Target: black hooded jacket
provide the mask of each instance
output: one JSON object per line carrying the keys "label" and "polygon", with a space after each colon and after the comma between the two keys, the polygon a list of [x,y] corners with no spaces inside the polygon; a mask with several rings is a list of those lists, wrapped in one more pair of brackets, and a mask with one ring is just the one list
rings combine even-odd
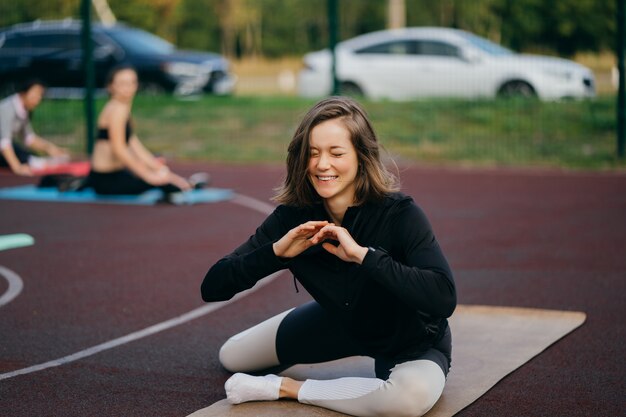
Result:
{"label": "black hooded jacket", "polygon": [[426,216],[411,198],[400,193],[393,193],[380,202],[351,207],[345,213],[342,225],[359,245],[370,248],[361,265],[343,261],[317,245],[290,259],[279,258],[274,254],[272,245],[294,227],[311,220],[331,220],[322,204],[301,208],[281,205],[268,217],[249,240],[218,262],[207,272],[201,287],[202,298],[206,301],[219,301],[229,299],[237,293],[252,287],[258,280],[287,267],[318,303],[337,318],[347,332],[363,344],[365,352],[373,356],[408,356],[431,347],[442,337],[447,325],[447,318],[453,313],[456,303],[455,285],[450,268],[436,240]]}

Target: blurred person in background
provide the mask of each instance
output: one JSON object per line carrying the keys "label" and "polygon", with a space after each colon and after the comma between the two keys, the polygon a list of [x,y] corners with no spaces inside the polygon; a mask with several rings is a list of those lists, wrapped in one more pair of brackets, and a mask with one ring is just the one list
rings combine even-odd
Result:
{"label": "blurred person in background", "polygon": [[[65,162],[69,160],[69,153],[65,150],[42,138],[35,133],[31,124],[32,113],[42,100],[45,90],[44,84],[36,79],[30,79],[19,85],[16,93],[0,101],[0,166],[8,167],[16,174],[26,176],[33,176],[35,170],[45,165],[47,160],[54,163]],[[39,155],[46,155],[51,158],[40,158]]]}
{"label": "blurred person in background", "polygon": [[133,100],[138,88],[138,78],[135,69],[128,65],[121,65],[112,69],[107,80],[107,87],[110,97],[98,117],[96,139],[91,161],[91,169],[87,184],[94,188],[95,192],[102,195],[137,195],[153,188],[159,188],[165,193],[165,199],[169,200],[174,193],[202,187],[208,182],[208,175],[203,173],[196,174],[188,179],[176,174],[160,159],[155,157],[140,141],[134,130],[134,123],[131,116]]}

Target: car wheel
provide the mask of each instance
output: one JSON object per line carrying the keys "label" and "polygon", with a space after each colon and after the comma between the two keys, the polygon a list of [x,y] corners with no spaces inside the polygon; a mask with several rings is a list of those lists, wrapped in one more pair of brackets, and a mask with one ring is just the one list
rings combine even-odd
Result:
{"label": "car wheel", "polygon": [[150,96],[155,96],[165,94],[166,92],[165,88],[159,84],[152,82],[148,82],[142,84],[140,89],[143,95]]}
{"label": "car wheel", "polygon": [[534,89],[531,85],[524,81],[517,80],[507,82],[501,86],[498,92],[498,96],[503,97],[513,97],[532,98],[536,98],[536,93]]}
{"label": "car wheel", "polygon": [[340,85],[340,93],[343,95],[353,97],[363,97],[364,93],[362,89],[356,84],[352,82],[342,82]]}

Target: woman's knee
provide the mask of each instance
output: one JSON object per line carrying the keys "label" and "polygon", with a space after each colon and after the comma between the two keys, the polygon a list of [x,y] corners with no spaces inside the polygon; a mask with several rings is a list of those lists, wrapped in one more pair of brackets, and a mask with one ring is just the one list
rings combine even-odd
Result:
{"label": "woman's knee", "polygon": [[442,394],[445,383],[445,376],[437,364],[431,361],[421,360],[399,365],[393,371],[387,383],[393,393],[392,398],[388,403],[392,409],[388,410],[390,416],[407,417],[412,417],[421,416],[427,413],[435,404]]}
{"label": "woman's knee", "polygon": [[228,339],[220,349],[219,354],[219,360],[223,367],[232,372],[248,372],[267,368],[279,365],[276,349],[276,335],[278,327],[283,318],[289,311],[287,311],[271,318],[253,327],[235,335]]}
{"label": "woman's knee", "polygon": [[219,351],[219,360],[222,366],[227,370],[231,372],[241,372],[246,370],[242,368],[244,365],[243,361],[244,357],[242,350],[239,347],[237,342],[232,340],[232,338],[225,342],[222,346]]}
{"label": "woman's knee", "polygon": [[415,417],[422,416],[428,412],[434,405],[438,399],[441,393],[432,387],[422,381],[413,384],[411,390],[407,390],[395,396],[392,413],[386,415],[401,417]]}
{"label": "woman's knee", "polygon": [[232,337],[224,343],[219,352],[219,360],[223,367],[231,372],[247,372],[259,370],[278,365],[279,363],[276,353],[274,340],[269,337],[254,338],[252,337],[238,337],[241,333]]}

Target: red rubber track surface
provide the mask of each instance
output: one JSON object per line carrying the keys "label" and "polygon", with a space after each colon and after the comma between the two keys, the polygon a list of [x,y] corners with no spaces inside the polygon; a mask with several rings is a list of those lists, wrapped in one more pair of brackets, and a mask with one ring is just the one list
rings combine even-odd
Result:
{"label": "red rubber track surface", "polygon": [[[624,416],[625,371],[626,255],[626,175],[611,173],[573,173],[553,171],[484,169],[478,170],[409,167],[401,169],[403,188],[426,212],[456,276],[459,303],[585,311],[588,322],[507,377],[458,416]],[[209,266],[248,237],[266,216],[231,202],[182,207],[160,206],[155,207],[8,201],[0,199],[0,235],[25,232],[35,237],[35,246],[0,251],[0,264],[20,275],[25,289],[10,303],[0,307],[0,374],[65,356],[180,315],[202,305],[198,287]],[[296,294],[290,274],[286,273],[252,295],[217,311],[174,328],[68,364],[0,381],[0,416],[184,416],[224,397],[223,384],[229,375],[216,360],[219,347],[230,335],[309,299],[303,290]],[[232,166],[181,164],[176,168],[187,174],[200,170],[211,172],[215,185],[267,202],[283,174],[283,166]],[[0,188],[34,181],[1,173]],[[0,295],[7,290],[7,282],[0,278]]]}

